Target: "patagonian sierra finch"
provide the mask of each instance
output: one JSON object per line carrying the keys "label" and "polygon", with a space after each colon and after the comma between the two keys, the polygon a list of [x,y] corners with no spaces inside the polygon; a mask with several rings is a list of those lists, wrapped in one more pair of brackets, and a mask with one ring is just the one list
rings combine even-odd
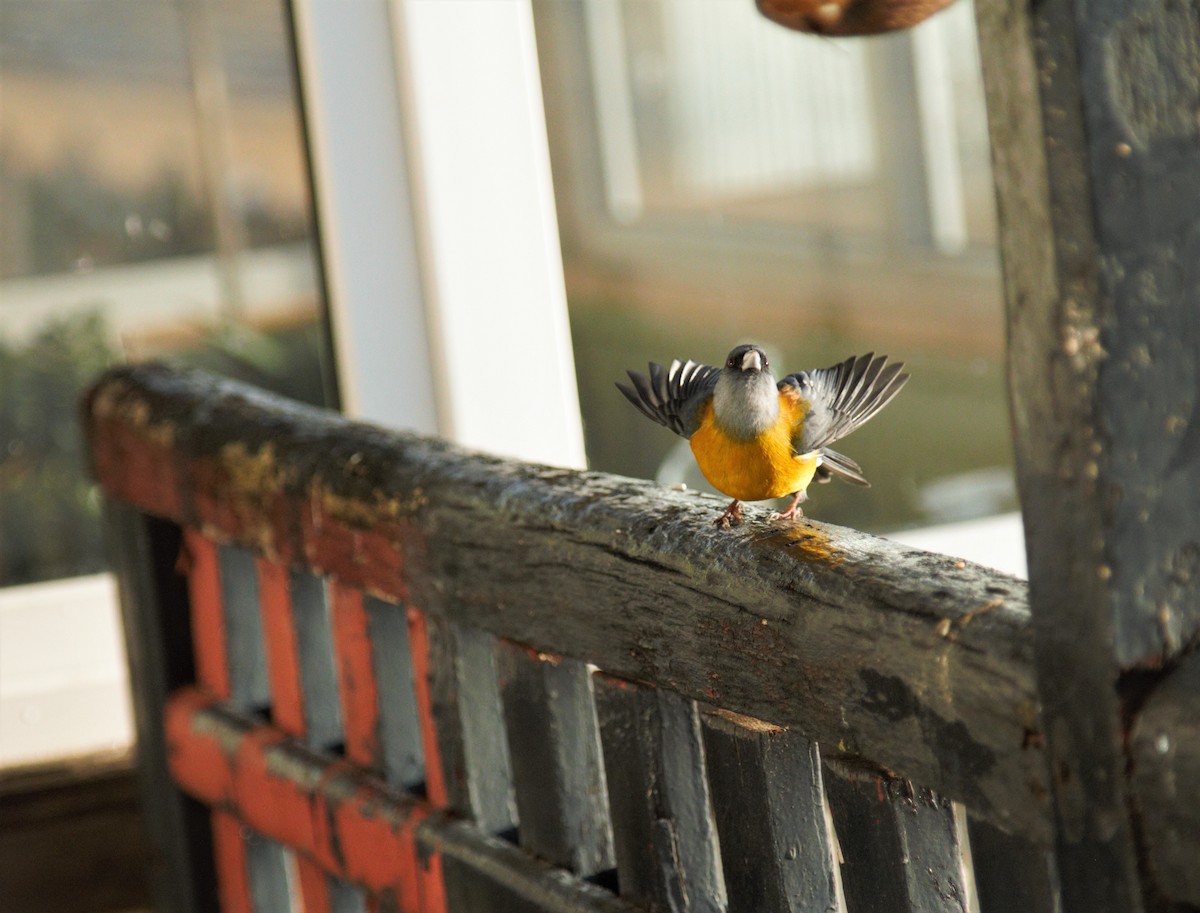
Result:
{"label": "patagonian sierra finch", "polygon": [[803,513],[799,509],[811,481],[828,482],[834,475],[859,486],[869,485],[857,463],[827,446],[860,427],[892,400],[909,379],[901,363],[888,365],[886,356],[863,355],[849,358],[833,367],[793,373],[776,382],[764,350],[758,345],[741,345],[731,351],[722,369],[692,362],[673,361],[668,369],[650,362],[648,376],[628,370],[631,385],[617,383],[617,387],[644,415],[688,439],[701,473],[715,489],[733,498],[715,525],[727,527],[742,522],[742,501],[757,501],[793,495],[787,510],[772,515],[772,519],[791,519]]}

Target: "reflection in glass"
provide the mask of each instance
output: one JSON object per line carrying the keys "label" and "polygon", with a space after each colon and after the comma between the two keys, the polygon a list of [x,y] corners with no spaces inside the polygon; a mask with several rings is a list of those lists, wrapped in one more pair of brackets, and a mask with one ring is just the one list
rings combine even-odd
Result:
{"label": "reflection in glass", "polygon": [[288,30],[284,0],[3,0],[0,17],[0,394],[0,586],[85,573],[103,568],[96,496],[83,476],[75,406],[80,392],[104,365],[121,360],[172,357],[220,371],[312,403],[336,405]]}
{"label": "reflection in glass", "polygon": [[985,515],[1015,507],[1002,363],[1002,314],[987,138],[971,7],[959,3],[912,31],[873,39],[826,39],[789,32],[758,16],[752,3],[694,3],[687,0],[534,0],[535,18],[588,459],[593,468],[705,488],[683,441],[647,425],[612,387],[626,369],[688,356],[717,365],[735,343],[751,340],[765,344],[779,373],[834,364],[849,355],[875,350],[909,363],[914,379],[887,411],[839,447],[864,466],[874,486],[869,492],[833,484],[812,491],[808,512],[821,519],[876,531]]}

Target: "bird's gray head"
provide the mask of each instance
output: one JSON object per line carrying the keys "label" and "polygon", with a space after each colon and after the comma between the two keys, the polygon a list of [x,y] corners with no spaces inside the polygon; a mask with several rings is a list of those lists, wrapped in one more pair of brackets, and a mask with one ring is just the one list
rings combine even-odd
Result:
{"label": "bird's gray head", "polygon": [[779,408],[778,389],[765,352],[759,345],[741,345],[731,350],[714,389],[713,405],[715,422],[724,432],[739,440],[747,440],[758,436],[777,420]]}

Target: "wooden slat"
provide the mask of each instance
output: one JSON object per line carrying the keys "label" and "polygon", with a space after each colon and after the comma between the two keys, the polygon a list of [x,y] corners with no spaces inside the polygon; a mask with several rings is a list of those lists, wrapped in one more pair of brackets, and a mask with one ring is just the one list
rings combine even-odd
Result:
{"label": "wooden slat", "polygon": [[[310,575],[291,571],[275,562],[261,559],[257,562],[258,588],[269,673],[271,718],[277,728],[317,749],[343,742],[339,714],[330,629],[321,582]],[[304,913],[334,913],[328,875],[309,858],[293,858],[280,847],[258,847],[249,853],[248,864],[255,893],[258,910],[278,908],[264,905],[278,899],[281,887],[287,897],[287,866],[293,866]]]}
{"label": "wooden slat", "polygon": [[481,458],[436,442],[383,432],[202,375],[140,365],[115,370],[93,390],[87,409],[93,449],[105,453],[172,438],[171,456],[189,481],[176,499],[124,477],[120,461],[97,460],[102,483],[126,493],[144,509],[195,517],[265,554],[311,562],[313,570],[455,621],[552,652],[566,649],[616,676],[647,682],[793,729],[842,753],[865,756],[963,801],[982,815],[1035,839],[1049,840],[1046,769],[1040,746],[1024,584],[1002,575],[812,521],[775,526],[756,519],[736,533],[710,529],[715,502],[632,481]]}
{"label": "wooden slat", "polygon": [[381,744],[383,773],[387,781],[400,790],[414,790],[423,787],[426,775],[418,709],[414,689],[414,675],[407,613],[403,607],[368,595],[364,597],[363,604],[367,617],[376,680],[379,693],[379,736]]}
{"label": "wooden slat", "polygon": [[1193,654],[1181,662],[1146,700],[1136,718],[1131,739],[1133,797],[1141,820],[1157,823],[1156,828],[1144,830],[1147,869],[1156,893],[1178,903],[1188,903],[1200,909],[1200,829],[1196,826],[1197,786],[1200,782],[1200,654]]}
{"label": "wooden slat", "polygon": [[[361,890],[337,879],[330,879],[328,883],[329,897],[329,906],[332,913],[374,913],[379,906]],[[307,909],[303,913],[310,913]]]}
{"label": "wooden slat", "polygon": [[521,847],[580,876],[593,876],[613,869],[614,860],[595,711],[587,669],[581,662],[539,655],[519,645],[503,642],[498,645],[499,678],[511,760]]}
{"label": "wooden slat", "polygon": [[839,883],[827,823],[821,767],[817,746],[794,734],[753,720],[717,713],[706,713],[701,716],[708,776],[719,834],[723,867],[729,899],[728,913],[803,913],[838,909]]}
{"label": "wooden slat", "polygon": [[369,635],[369,619],[363,604],[363,594],[359,590],[335,580],[330,585],[333,637],[344,733],[346,757],[363,768],[382,772],[382,756],[379,725],[379,697],[375,674],[372,647]]}
{"label": "wooden slat", "polygon": [[[245,861],[254,913],[292,913],[289,869],[292,865],[288,850],[279,843],[248,831],[245,835]],[[327,909],[310,910],[306,907],[303,913],[328,913]],[[310,898],[303,898],[306,904]]]}
{"label": "wooden slat", "polygon": [[291,569],[288,581],[295,627],[301,687],[304,695],[304,737],[308,744],[317,750],[341,750],[345,743],[332,628],[332,612],[324,581],[303,570]]}
{"label": "wooden slat", "polygon": [[141,805],[152,855],[148,872],[157,908],[182,913],[201,913],[216,907],[212,829],[207,812],[184,795],[171,780],[167,764],[163,712],[170,691],[197,678],[187,589],[196,587],[177,572],[181,557],[182,537],[178,526],[146,517],[128,506],[106,499],[104,506],[105,533],[119,587],[122,620],[138,749],[137,758]]}
{"label": "wooden slat", "polygon": [[266,648],[259,602],[257,570],[254,555],[245,549],[230,545],[219,545],[217,549],[222,613],[225,637],[225,650],[229,681],[229,700],[238,710],[267,713],[270,703],[270,690],[266,657]]}
{"label": "wooden slat", "polygon": [[184,531],[184,540],[180,558],[181,568],[187,575],[189,611],[196,677],[196,681],[220,697],[228,698],[232,692],[228,659],[226,626],[222,601],[218,550],[216,544],[192,528]]}
{"label": "wooden slat", "polygon": [[260,558],[257,563],[259,599],[266,647],[270,695],[271,719],[274,725],[293,736],[304,737],[306,730],[305,697],[301,680],[301,663],[287,568],[275,562]]}
{"label": "wooden slat", "polygon": [[726,909],[725,887],[716,842],[716,832],[704,771],[704,755],[694,703],[671,693],[596,674],[593,678],[603,751],[620,896],[653,908],[678,913],[717,913]]}
{"label": "wooden slat", "polygon": [[[468,823],[441,814],[416,798],[402,796],[347,766],[332,766],[278,730],[232,711],[202,691],[185,688],[171,699],[166,716],[172,771],[189,794],[207,804],[226,808],[267,838],[294,848],[343,882],[356,884],[383,898],[380,907],[408,913],[509,913],[636,913],[638,908],[525,852],[506,841],[486,835]],[[443,890],[443,869],[449,874],[450,896]]]}
{"label": "wooden slat", "polygon": [[215,851],[216,881],[221,913],[256,913],[250,882],[245,839],[241,822],[233,815],[223,811],[213,811],[212,816],[213,842]]}
{"label": "wooden slat", "polygon": [[444,619],[427,617],[431,713],[437,722],[438,753],[447,790],[447,807],[474,822],[483,832],[496,834],[512,832],[517,823],[510,762],[497,676],[494,638],[485,632],[462,628]]}
{"label": "wooden slat", "polygon": [[440,753],[439,723],[435,716],[433,691],[434,663],[430,641],[428,616],[412,606],[407,609],[408,635],[413,673],[414,697],[425,765],[425,795],[428,802],[440,810],[449,807],[450,800],[446,765]]}
{"label": "wooden slat", "polygon": [[1002,832],[985,821],[970,819],[969,833],[974,875],[982,913],[1055,913],[1059,910],[1057,880],[1054,876],[1053,854],[1048,848],[1035,845],[1024,839]]}
{"label": "wooden slat", "polygon": [[[253,620],[260,619],[255,581],[248,579],[253,570],[253,558],[248,552],[228,546],[222,547],[191,528],[184,531],[184,549],[181,556],[188,578],[192,638],[198,682],[218,697],[247,712],[264,709],[270,700],[265,679],[265,648],[260,627],[254,627]],[[254,913],[246,841],[240,821],[222,810],[211,811],[211,830],[215,872],[215,884],[222,910],[231,913]],[[235,636],[253,632],[254,640],[233,648]],[[231,619],[229,597],[233,598],[236,612]]]}
{"label": "wooden slat", "polygon": [[847,908],[854,913],[968,913],[968,889],[952,802],[906,782],[844,769],[840,764],[835,770],[826,764],[824,780],[842,858],[841,877]]}

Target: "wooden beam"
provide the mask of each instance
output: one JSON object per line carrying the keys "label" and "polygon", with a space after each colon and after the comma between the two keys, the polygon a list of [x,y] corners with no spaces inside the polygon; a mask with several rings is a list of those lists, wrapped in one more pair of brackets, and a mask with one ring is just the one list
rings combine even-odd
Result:
{"label": "wooden beam", "polygon": [[996,179],[1007,302],[1010,384],[1019,482],[1025,518],[1038,679],[1056,810],[1058,868],[1066,913],[1139,910],[1143,906],[1138,847],[1130,817],[1119,677],[1129,669],[1159,669],[1200,633],[1200,294],[1200,149],[1196,117],[1200,54],[1195,7],[1163,0],[1130,5],[1110,0],[1048,0],[1034,4],[1005,0],[981,0],[977,7]]}
{"label": "wooden beam", "polygon": [[[142,365],[116,369],[93,391],[88,412],[97,474],[102,483],[150,511],[160,511],[280,561],[292,561],[379,595],[533,647],[595,664],[607,674],[666,687],[690,698],[793,729],[822,745],[824,756],[862,756],[968,804],[974,812],[1041,842],[1050,840],[1024,583],[993,571],[814,521],[771,525],[760,511],[737,533],[712,529],[720,502],[618,477],[545,468],[469,454],[437,441],[389,433],[207,376]],[[140,466],[138,479],[126,476],[127,466]]]}

